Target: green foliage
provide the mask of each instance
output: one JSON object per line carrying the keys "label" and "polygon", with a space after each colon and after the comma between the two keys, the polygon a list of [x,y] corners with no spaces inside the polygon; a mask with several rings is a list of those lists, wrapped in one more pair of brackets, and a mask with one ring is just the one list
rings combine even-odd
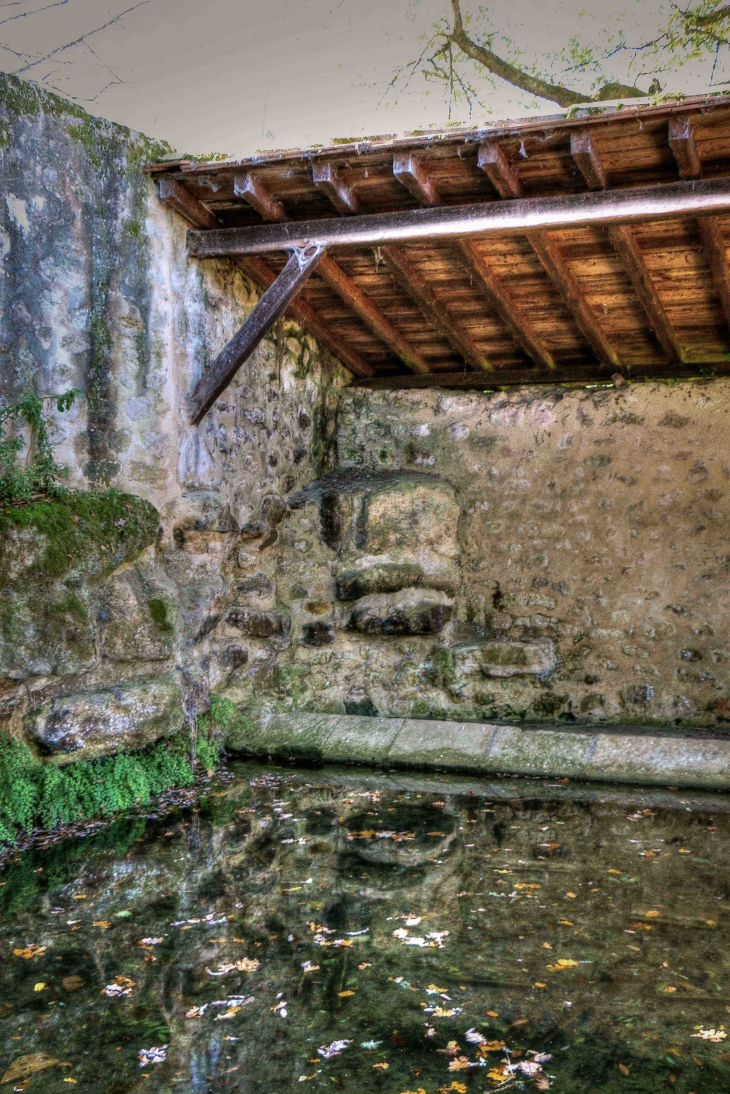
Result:
{"label": "green foliage", "polygon": [[[14,845],[20,832],[38,826],[46,828],[101,816],[108,816],[139,804],[146,805],[155,796],[171,788],[191,786],[195,774],[189,756],[190,738],[184,733],[172,739],[160,742],[148,749],[134,753],[123,753],[93,761],[82,760],[62,768],[37,759],[24,744],[4,735],[0,735],[0,842]],[[206,736],[204,766],[215,769],[219,751]]]}
{"label": "green foliage", "polygon": [[[68,468],[56,464],[49,434],[50,420],[44,412],[44,399],[34,386],[24,392],[16,403],[0,409],[0,507],[29,502],[36,496],[58,496],[64,492],[58,481],[68,476]],[[55,400],[58,412],[62,414],[71,408],[80,392],[72,389],[64,393],[49,397]],[[30,441],[27,446],[22,433],[25,426],[30,432]],[[28,447],[26,459],[21,462],[21,454]]]}
{"label": "green foliage", "polygon": [[221,696],[213,695],[211,699],[210,710],[198,719],[198,735],[196,751],[196,756],[200,764],[207,770],[214,770],[218,763],[221,749],[220,738],[223,731],[227,731],[234,723],[239,716],[238,709],[233,702]]}

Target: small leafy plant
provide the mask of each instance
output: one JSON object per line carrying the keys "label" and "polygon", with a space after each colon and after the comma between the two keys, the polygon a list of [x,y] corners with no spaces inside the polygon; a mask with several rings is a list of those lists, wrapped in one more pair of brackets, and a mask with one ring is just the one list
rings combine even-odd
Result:
{"label": "small leafy plant", "polygon": [[[69,468],[56,463],[53,453],[53,444],[49,435],[50,419],[44,411],[44,403],[54,399],[59,414],[68,411],[81,393],[76,388],[57,395],[42,397],[35,386],[24,392],[16,403],[0,409],[0,508],[21,505],[45,497],[57,497],[65,491],[60,481],[68,476]],[[30,435],[27,445],[24,434],[27,430]]]}

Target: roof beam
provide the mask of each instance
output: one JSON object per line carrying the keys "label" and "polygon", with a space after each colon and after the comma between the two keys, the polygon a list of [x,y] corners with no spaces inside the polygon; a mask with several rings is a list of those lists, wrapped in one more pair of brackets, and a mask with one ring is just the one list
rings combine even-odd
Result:
{"label": "roof beam", "polygon": [[289,259],[284,269],[272,285],[261,297],[246,321],[199,380],[190,396],[189,402],[192,423],[197,425],[220,395],[230,383],[244,362],[249,358],[263,338],[284,313],[290,301],[299,291],[323,256],[323,249],[311,244],[305,251],[296,250]]}
{"label": "roof beam", "polygon": [[[705,217],[698,222],[703,249],[711,269],[713,283],[721,304],[726,321],[730,327],[730,267],[728,263],[724,233],[717,217]],[[692,119],[688,116],[670,117],[668,131],[668,141],[676,160],[680,177],[684,179],[700,178],[703,172],[702,163],[694,132]]]}
{"label": "roof beam", "polygon": [[353,187],[345,184],[335,165],[328,162],[315,162],[312,166],[312,174],[314,185],[325,194],[340,213],[347,215],[353,215],[361,212],[361,204]]}
{"label": "roof beam", "polygon": [[670,117],[668,128],[668,142],[676,160],[681,179],[695,179],[702,176],[702,166],[692,126],[692,120],[688,115]]}
{"label": "roof beam", "polygon": [[504,151],[497,141],[487,140],[480,145],[477,158],[477,166],[483,170],[502,199],[523,197],[523,188],[519,179],[510,166]]}
{"label": "roof beam", "polygon": [[[305,300],[301,299],[291,299],[288,308],[289,314],[320,343],[324,346],[356,376],[365,377],[375,375],[375,370],[362,356],[333,330]],[[217,217],[210,211],[181,184],[173,179],[163,177],[159,184],[159,196],[164,203],[178,212],[194,227],[209,229],[222,226]],[[265,292],[276,281],[277,273],[260,258],[250,257],[236,261],[247,276]]]}
{"label": "roof beam", "polygon": [[[326,255],[318,263],[318,273],[325,282],[359,317],[368,328],[412,371],[418,373],[428,373],[432,371],[422,354],[394,326],[374,303],[332,258]],[[254,207],[264,220],[280,221],[286,215],[281,204],[270,196],[261,178],[250,171],[246,177],[246,189],[236,189],[236,182],[234,178],[234,190]]]}
{"label": "roof beam", "polygon": [[[502,279],[498,276],[472,239],[457,239],[454,244],[454,249],[460,261],[476,284],[482,288],[490,304],[510,330],[516,342],[537,366],[551,369],[555,367],[555,361],[531,325],[519,314],[519,310]],[[423,206],[438,206],[442,204],[442,198],[428,171],[427,165],[411,152],[394,155],[393,164],[394,175]]]}
{"label": "roof beam", "polygon": [[[665,364],[655,364],[620,368],[598,368],[594,365],[560,367],[553,371],[540,371],[530,368],[506,369],[490,375],[473,372],[436,373],[426,376],[379,376],[354,382],[353,386],[377,390],[436,388],[448,388],[495,391],[505,387],[539,383],[549,385],[561,384],[578,385],[595,382],[603,382],[609,387],[617,374],[633,381],[641,381],[667,377]],[[678,365],[671,373],[674,378],[703,379],[709,369],[716,376],[730,376],[730,362],[709,362],[705,364]]]}
{"label": "roof beam", "polygon": [[633,231],[629,226],[614,226],[609,229],[610,241],[631,281],[661,348],[671,363],[685,363],[685,353],[678,340],[662,303],[657,293],[652,277]]}
{"label": "roof beam", "polygon": [[[400,247],[393,246],[383,249],[383,258],[394,279],[417,304],[425,317],[437,331],[467,363],[480,370],[487,370],[491,367],[486,357],[478,348],[468,332],[459,325],[449,313],[448,309],[435,295],[423,276]],[[352,215],[359,211],[359,201],[353,189],[344,186],[332,164],[315,164],[312,169],[314,183],[328,196],[332,203],[340,212]]]}
{"label": "roof beam", "polygon": [[590,130],[583,129],[571,132],[570,143],[571,156],[579,169],[589,190],[595,191],[609,189],[605,169],[593,140],[593,136]]}
{"label": "roof beam", "polygon": [[436,297],[427,281],[406,254],[402,247],[392,246],[384,249],[383,254],[386,263],[395,279],[418,304],[426,317],[433,326],[463,358],[469,365],[480,371],[491,371],[491,366],[486,356],[479,348],[467,330],[451,315],[447,306]]}
{"label": "roof beam", "polygon": [[527,232],[529,240],[548,276],[558,290],[579,328],[601,364],[616,369],[620,367],[620,358],[613,346],[605,336],[594,312],[588,303],[583,289],[571,271],[560,249],[549,233],[537,232]]}
{"label": "roof beam", "polygon": [[[583,336],[593,350],[597,358],[603,365],[616,368],[621,364],[618,354],[603,333],[597,317],[589,305],[582,287],[571,271],[558,245],[548,232],[528,229],[526,235],[549,279],[557,289]],[[522,185],[510,167],[503,150],[493,141],[486,141],[480,148],[478,163],[487,173],[503,198],[519,199],[523,192]]]}
{"label": "roof beam", "polygon": [[530,231],[622,223],[637,223],[670,217],[697,216],[730,211],[730,178],[713,179],[545,198],[434,207],[349,217],[221,229],[204,232],[189,232],[188,252],[198,258],[257,254],[291,249],[312,242],[322,246],[355,247],[386,245],[401,242],[524,233]]}
{"label": "roof beam", "polygon": [[[673,363],[684,362],[685,356],[659,295],[633,230],[629,225],[614,225],[609,228],[609,239],[632,284],[657,339],[668,360]],[[582,129],[571,134],[571,153],[584,178],[587,185],[592,190],[607,189],[609,184],[600,153],[594,142],[592,132]]]}

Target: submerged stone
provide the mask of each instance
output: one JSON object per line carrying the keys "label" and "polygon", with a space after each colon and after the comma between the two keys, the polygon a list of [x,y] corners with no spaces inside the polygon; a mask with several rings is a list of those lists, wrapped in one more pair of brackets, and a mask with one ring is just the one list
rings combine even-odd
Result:
{"label": "submerged stone", "polygon": [[87,759],[123,750],[140,749],[165,736],[172,735],[182,727],[183,718],[181,681],[176,673],[169,673],[150,680],[133,681],[108,689],[76,693],[56,697],[30,713],[25,720],[26,731],[44,750],[53,755],[83,751]]}
{"label": "submerged stone", "polygon": [[401,592],[390,594],[380,594],[364,597],[356,604],[350,616],[348,626],[352,629],[364,634],[390,636],[426,635],[440,632],[451,617],[452,601],[441,591],[408,589]]}

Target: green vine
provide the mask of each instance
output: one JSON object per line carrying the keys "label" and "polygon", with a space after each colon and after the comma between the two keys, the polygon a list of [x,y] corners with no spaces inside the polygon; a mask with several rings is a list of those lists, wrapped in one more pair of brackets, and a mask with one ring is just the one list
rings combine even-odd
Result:
{"label": "green vine", "polygon": [[[81,393],[75,389],[53,396],[41,397],[35,386],[24,392],[16,403],[0,409],[0,508],[24,504],[43,498],[61,496],[66,490],[59,481],[68,477],[69,469],[56,463],[53,452],[53,445],[49,433],[50,419],[44,412],[44,402],[53,399],[60,414],[68,411]],[[27,443],[23,434],[26,428],[31,436]],[[25,450],[25,458],[20,458]]]}

